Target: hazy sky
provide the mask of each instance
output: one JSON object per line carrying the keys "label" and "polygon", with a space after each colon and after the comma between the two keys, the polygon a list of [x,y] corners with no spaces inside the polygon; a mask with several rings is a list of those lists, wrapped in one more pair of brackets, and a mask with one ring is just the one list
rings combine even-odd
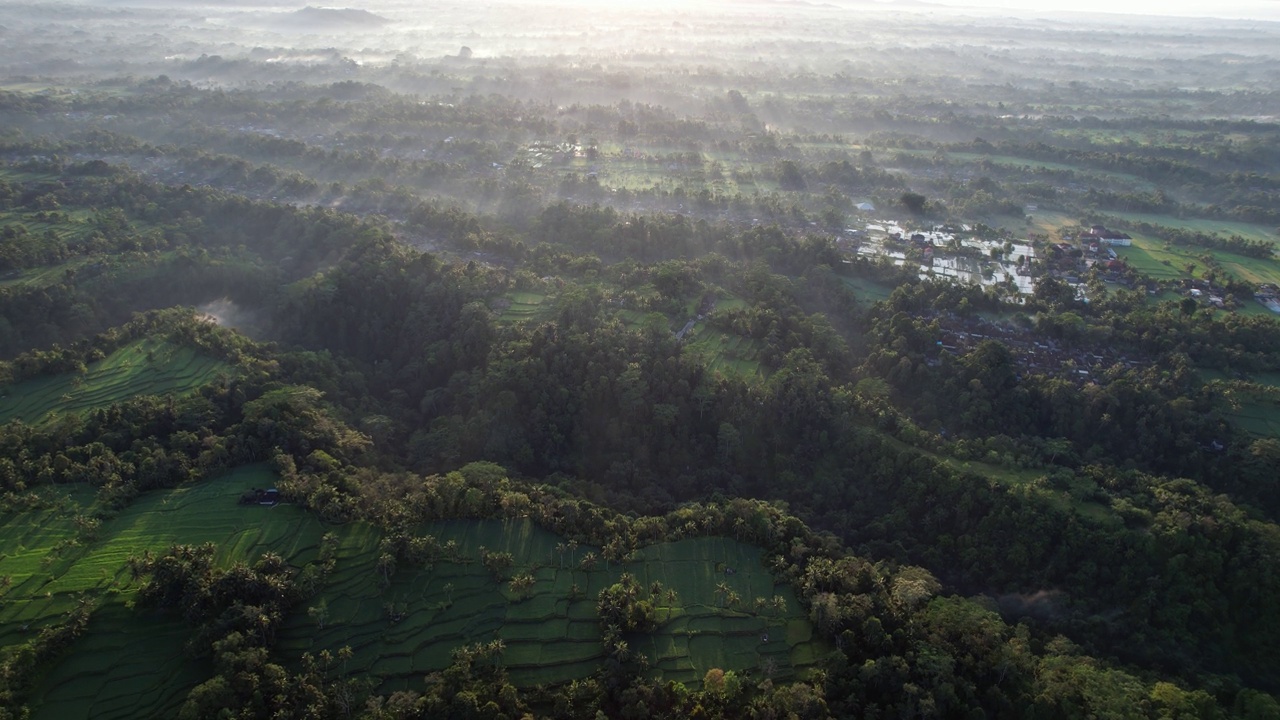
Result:
{"label": "hazy sky", "polygon": [[1040,11],[1080,11],[1192,17],[1244,18],[1261,20],[1280,21],[1280,0],[1223,0],[1218,2],[1198,0],[925,0],[930,3],[943,5],[1000,8],[1019,11],[1035,10]]}

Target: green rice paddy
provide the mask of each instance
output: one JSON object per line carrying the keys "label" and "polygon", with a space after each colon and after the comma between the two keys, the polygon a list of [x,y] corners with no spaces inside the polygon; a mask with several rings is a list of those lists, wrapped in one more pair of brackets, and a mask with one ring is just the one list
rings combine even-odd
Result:
{"label": "green rice paddy", "polygon": [[1280,283],[1280,261],[1254,258],[1222,250],[1172,245],[1166,249],[1163,242],[1137,233],[1130,233],[1134,238],[1132,246],[1115,248],[1118,255],[1125,258],[1137,270],[1158,279],[1168,279],[1190,277],[1185,268],[1189,263],[1196,266],[1196,276],[1202,275],[1205,268],[1200,256],[1206,254],[1212,255],[1224,271],[1242,280],[1256,284],[1269,283]]}
{"label": "green rice paddy", "polygon": [[[183,488],[149,493],[87,535],[82,526],[92,504],[92,489],[81,487],[41,488],[42,507],[4,513],[0,541],[0,576],[9,578],[0,598],[0,649],[26,641],[88,596],[99,602],[88,629],[69,655],[41,677],[31,702],[35,718],[123,718],[172,716],[188,691],[211,674],[207,664],[183,655],[190,630],[179,619],[131,606],[138,584],[126,566],[129,556],[164,552],[174,544],[216,543],[221,566],[275,552],[297,567],[315,559],[324,534],[337,536],[336,566],[323,591],[306,605],[325,609],[319,614],[295,607],[282,630],[276,656],[292,663],[303,653],[349,646],[355,651],[347,669],[380,678],[382,692],[419,686],[427,673],[444,668],[458,646],[500,638],[507,644],[503,659],[517,685],[562,682],[590,675],[604,658],[596,608],[596,594],[628,571],[645,587],[660,581],[656,631],[627,638],[633,651],[648,656],[655,676],[696,685],[711,667],[785,679],[802,673],[830,650],[814,633],[789,586],[778,585],[762,563],[760,549],[725,538],[699,538],[645,547],[621,564],[604,562],[583,570],[582,559],[599,548],[561,546],[561,539],[526,520],[437,522],[418,530],[457,543],[457,552],[429,567],[402,565],[384,590],[375,564],[381,532],[363,523],[330,526],[295,506],[238,505],[243,490],[274,485],[275,476],[263,466],[247,466],[227,475]],[[513,554],[514,565],[499,582],[479,561],[481,547]],[[529,591],[514,594],[506,579],[526,572],[536,579]],[[778,596],[781,606],[755,604]],[[732,607],[725,588],[741,598]]]}
{"label": "green rice paddy", "polygon": [[[86,634],[77,642],[74,652],[40,679],[33,703],[34,718],[125,718],[170,716],[190,688],[209,675],[209,669],[186,657],[182,648],[191,631],[180,620],[128,607],[137,587],[125,563],[131,555],[163,553],[174,544],[217,543],[219,562],[225,566],[236,560],[252,560],[271,550],[299,564],[313,558],[325,529],[316,518],[292,507],[238,506],[237,501],[244,489],[274,485],[275,476],[263,466],[247,466],[227,475],[192,486],[147,494],[116,516],[102,523],[91,540],[77,525],[77,516],[88,515],[93,492],[83,487],[41,489],[48,502],[43,509],[6,513],[0,536],[0,575],[10,578],[0,603],[0,648],[25,641],[70,609],[83,595],[100,599]],[[344,541],[354,541],[369,530],[353,527],[344,532]]]}
{"label": "green rice paddy", "polygon": [[102,360],[92,363],[83,374],[67,374],[36,378],[0,389],[0,423],[17,419],[34,424],[49,418],[51,413],[79,413],[113,404],[135,396],[188,392],[210,381],[220,372],[229,372],[232,368],[227,363],[198,353],[195,349],[154,338],[145,338],[121,347]]}
{"label": "green rice paddy", "polygon": [[1128,220],[1170,227],[1182,228],[1194,231],[1227,236],[1238,235],[1250,240],[1267,241],[1273,242],[1278,240],[1274,233],[1264,226],[1244,222],[1198,218],[1185,218],[1167,215],[1113,211],[1109,214]]}
{"label": "green rice paddy", "polygon": [[536,322],[548,318],[554,306],[546,294],[530,292],[520,292],[515,291],[506,293],[502,297],[502,303],[506,307],[500,311],[499,319],[504,322],[515,323]]}
{"label": "green rice paddy", "polygon": [[[382,591],[374,568],[376,545],[366,545],[360,557],[339,570],[329,587],[310,606],[325,609],[324,627],[312,613],[294,613],[281,632],[280,649],[287,657],[350,645],[354,653],[347,667],[383,679],[382,692],[413,688],[425,673],[447,667],[453,649],[465,644],[502,638],[506,646],[502,659],[517,686],[564,682],[588,676],[605,658],[596,608],[597,594],[627,571],[645,588],[658,581],[664,589],[656,601],[658,629],[629,639],[632,651],[647,655],[655,676],[696,686],[710,668],[771,673],[774,678],[793,677],[825,653],[789,586],[779,586],[761,563],[760,549],[723,538],[700,538],[646,547],[627,562],[607,564],[602,560],[591,570],[581,568],[581,558],[599,548],[558,549],[561,539],[526,520],[438,522],[420,529],[422,533],[458,543],[456,559],[426,568],[403,567],[394,575],[390,587]],[[527,573],[536,580],[529,591],[516,594],[478,561],[481,548],[513,555],[514,565],[504,577]],[[756,608],[754,599],[775,597],[783,597],[786,609]],[[742,599],[731,608],[716,587],[722,582]]]}
{"label": "green rice paddy", "polygon": [[0,227],[23,225],[37,242],[50,232],[59,240],[73,243],[86,237],[92,229],[91,221],[95,216],[95,212],[87,209],[64,208],[49,213],[29,212],[11,212],[0,214]]}
{"label": "green rice paddy", "polygon": [[20,287],[25,288],[50,286],[63,280],[69,271],[74,272],[97,261],[90,257],[82,256],[57,265],[44,266],[6,272],[0,276],[0,288],[11,287]]}
{"label": "green rice paddy", "polygon": [[700,357],[709,369],[729,375],[735,375],[747,378],[763,378],[765,373],[763,367],[758,360],[758,354],[763,344],[754,339],[731,334],[709,327],[704,323],[697,323],[685,337],[686,343],[686,351]]}

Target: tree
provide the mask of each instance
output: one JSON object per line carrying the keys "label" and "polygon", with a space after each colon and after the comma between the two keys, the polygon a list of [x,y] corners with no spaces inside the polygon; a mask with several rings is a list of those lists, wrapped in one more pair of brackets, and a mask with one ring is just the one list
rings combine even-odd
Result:
{"label": "tree", "polygon": [[528,591],[535,585],[535,578],[530,574],[527,573],[514,576],[509,583],[510,591],[519,598],[526,598]]}
{"label": "tree", "polygon": [[924,195],[913,192],[905,192],[900,197],[900,202],[907,210],[913,214],[922,214],[925,210],[927,203],[927,199]]}
{"label": "tree", "polygon": [[778,167],[778,177],[779,187],[784,190],[801,191],[807,189],[807,183],[797,164],[793,161],[789,160],[783,160]]}

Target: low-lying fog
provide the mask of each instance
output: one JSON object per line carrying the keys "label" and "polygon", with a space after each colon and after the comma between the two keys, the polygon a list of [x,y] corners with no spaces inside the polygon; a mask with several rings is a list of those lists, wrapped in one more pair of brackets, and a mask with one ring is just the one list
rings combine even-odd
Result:
{"label": "low-lying fog", "polygon": [[[403,0],[373,0],[327,9],[277,2],[217,4],[106,0],[83,4],[5,4],[0,11],[0,74],[12,80],[59,76],[168,75],[175,79],[231,85],[303,78],[302,72],[326,67],[333,77],[379,81],[374,73],[408,68],[480,82],[467,90],[493,91],[524,62],[583,69],[582,85],[630,82],[623,95],[635,96],[668,71],[690,76],[684,89],[693,93],[707,76],[732,72],[745,87],[755,78],[780,72],[829,74],[914,81],[937,76],[984,84],[1112,81],[1140,86],[1271,90],[1280,51],[1280,24],[1263,21],[1076,13],[1036,14],[999,8],[960,7],[961,3],[886,2],[828,3],[741,1],[596,3],[501,0],[420,3]],[[1248,11],[1255,19],[1280,14],[1275,3],[1237,1],[1220,14]],[[1144,7],[1086,1],[1076,8]],[[1172,12],[1192,11],[1192,4],[1160,4]],[[894,91],[912,93],[910,81]]]}

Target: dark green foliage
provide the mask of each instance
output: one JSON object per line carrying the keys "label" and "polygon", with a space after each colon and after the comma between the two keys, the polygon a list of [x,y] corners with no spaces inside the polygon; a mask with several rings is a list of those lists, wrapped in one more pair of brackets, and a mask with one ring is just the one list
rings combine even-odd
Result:
{"label": "dark green foliage", "polygon": [[[371,522],[385,532],[366,575],[384,590],[450,553],[413,535],[416,524],[454,518],[526,519],[600,551],[589,562],[611,568],[655,542],[718,535],[761,546],[775,574],[791,583],[810,621],[837,652],[807,681],[774,685],[766,662],[753,675],[719,668],[687,686],[650,680],[638,647],[664,616],[659,594],[626,574],[594,597],[604,639],[598,674],[567,686],[516,692],[500,645],[467,643],[424,685],[371,702],[370,717],[519,714],[552,710],[559,716],[922,716],[1265,715],[1280,684],[1275,476],[1280,451],[1227,422],[1218,386],[1201,381],[1198,366],[1250,373],[1280,369],[1280,333],[1274,320],[1148,303],[1142,292],[1095,292],[1086,306],[1068,284],[1043,278],[1025,309],[1027,335],[1083,351],[1121,352],[1136,359],[1078,377],[1027,368],[1016,345],[990,339],[951,354],[939,348],[946,325],[1004,309],[994,292],[932,282],[844,255],[830,238],[795,230],[808,217],[778,201],[768,223],[751,228],[679,214],[637,214],[567,202],[484,218],[370,178],[350,188],[354,207],[397,214],[407,228],[481,257],[451,263],[396,242],[383,221],[258,201],[208,189],[153,185],[125,171],[92,162],[67,168],[59,182],[6,183],[0,199],[45,216],[97,207],[80,238],[42,238],[7,225],[6,267],[23,268],[101,257],[43,285],[26,275],[0,289],[0,352],[16,358],[0,367],[3,383],[83,370],[132,341],[157,336],[226,361],[237,370],[182,396],[134,397],[38,426],[15,422],[0,428],[0,482],[13,509],[34,486],[93,487],[101,516],[82,519],[85,543],[101,519],[144,494],[252,461],[272,460],[283,496],[331,522]],[[343,673],[341,653],[283,663],[274,638],[332,565],[290,567],[279,555],[219,566],[214,548],[182,546],[136,561],[141,611],[179,614],[195,628],[192,649],[212,660],[212,675],[189,695],[183,716],[345,716],[358,713],[370,688]],[[78,340],[138,308],[200,302],[227,294],[257,310],[263,332],[301,351],[258,345],[181,312],[148,315],[93,340]],[[807,178],[851,191],[879,172],[840,160],[808,165],[761,146],[783,186],[802,194]],[[688,322],[749,344],[760,374],[721,375],[675,335]],[[30,691],[27,660],[53,663],[89,615],[6,655],[6,703]],[[1082,162],[1203,184],[1219,176],[1178,159],[1141,160],[1120,153],[1071,156]],[[484,550],[477,560],[520,601],[539,579],[507,552]],[[1006,181],[986,175],[945,197],[1002,212]],[[479,100],[420,112],[472,118],[534,111],[521,103]],[[305,143],[267,136],[232,141],[274,158],[307,157]],[[902,285],[874,307],[853,301],[847,274]],[[258,188],[286,182],[278,172],[205,156]],[[540,312],[514,323],[493,311],[519,292],[538,296]],[[680,126],[678,120],[636,109],[635,130]],[[899,197],[909,212],[944,212],[916,192]],[[713,601],[732,614],[756,599],[731,597],[728,586]],[[128,150],[127,139],[103,133],[76,142]],[[1166,209],[1170,198],[1112,198]],[[334,92],[364,98],[371,89],[343,86]],[[505,468],[549,485],[514,481]],[[367,171],[387,163],[370,152]]]}

